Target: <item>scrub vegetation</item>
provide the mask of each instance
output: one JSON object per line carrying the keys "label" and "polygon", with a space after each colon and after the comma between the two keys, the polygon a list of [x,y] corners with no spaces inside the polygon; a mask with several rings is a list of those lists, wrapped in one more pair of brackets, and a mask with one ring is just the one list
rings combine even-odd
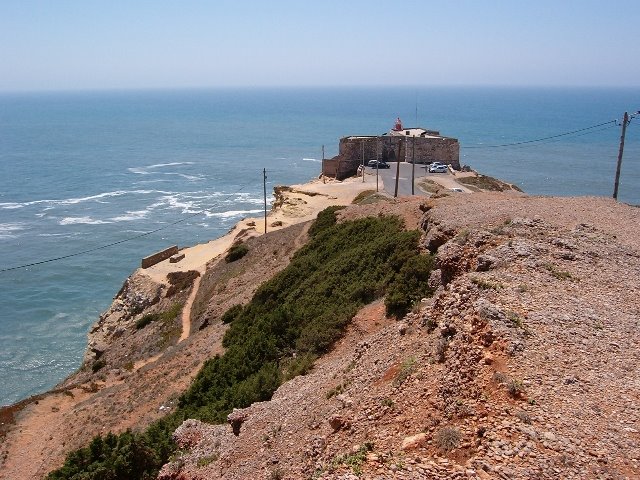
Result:
{"label": "scrub vegetation", "polygon": [[63,467],[49,474],[48,479],[152,479],[176,449],[170,434],[185,419],[194,418],[213,423],[223,423],[232,409],[246,407],[254,402],[268,400],[284,380],[310,371],[314,359],[328,351],[360,308],[386,293],[390,299],[386,302],[387,314],[402,316],[413,304],[428,293],[426,280],[431,267],[431,257],[418,252],[419,231],[405,231],[401,220],[395,217],[366,218],[337,224],[336,207],[330,207],[319,214],[309,231],[310,241],[294,255],[288,267],[260,286],[247,306],[235,306],[225,313],[222,320],[230,326],[222,341],[226,353],[207,360],[188,390],[181,396],[176,410],[141,433],[126,433],[95,438],[89,446],[69,454]]}

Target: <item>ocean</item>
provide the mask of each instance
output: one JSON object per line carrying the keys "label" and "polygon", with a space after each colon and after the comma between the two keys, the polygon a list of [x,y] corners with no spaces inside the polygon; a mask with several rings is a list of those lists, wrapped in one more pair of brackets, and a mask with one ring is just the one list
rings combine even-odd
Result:
{"label": "ocean", "polygon": [[[479,171],[518,184],[527,194],[612,196],[621,128],[613,120],[640,109],[640,89],[441,88],[303,88],[0,94],[0,250],[0,312],[0,406],[49,389],[79,367],[86,344],[86,333],[143,257],[169,245],[190,246],[225,234],[242,217],[260,215],[262,202],[262,170],[266,167],[268,191],[278,184],[304,183],[319,174],[323,144],[328,158],[336,154],[340,136],[378,134],[389,130],[399,115],[405,126],[421,126],[461,140],[461,162]],[[640,116],[628,126],[618,200],[640,205]],[[65,256],[61,261],[38,263],[52,258]],[[28,268],[11,268],[36,263]]]}

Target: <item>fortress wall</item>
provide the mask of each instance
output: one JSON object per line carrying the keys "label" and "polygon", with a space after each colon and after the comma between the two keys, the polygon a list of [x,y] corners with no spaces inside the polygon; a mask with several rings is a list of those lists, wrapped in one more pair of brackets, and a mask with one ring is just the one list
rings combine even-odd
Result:
{"label": "fortress wall", "polygon": [[[460,169],[459,156],[459,143],[457,139],[444,137],[438,138],[425,138],[415,137],[415,162],[423,164],[438,161],[450,165],[455,169]],[[413,138],[407,137],[405,142],[402,142],[401,158],[410,163],[412,156],[412,146]]]}
{"label": "fortress wall", "polygon": [[[385,136],[355,137],[344,137],[340,139],[339,148],[339,155],[329,160],[325,160],[323,167],[323,174],[342,179],[356,174],[358,166],[362,163],[363,147],[365,164],[369,161],[377,158],[386,162],[395,162],[398,158],[402,161],[411,162],[414,137],[399,135]],[[425,164],[437,161],[450,165],[455,169],[460,169],[459,156],[459,143],[457,139],[445,137],[429,138],[415,137],[415,163]]]}

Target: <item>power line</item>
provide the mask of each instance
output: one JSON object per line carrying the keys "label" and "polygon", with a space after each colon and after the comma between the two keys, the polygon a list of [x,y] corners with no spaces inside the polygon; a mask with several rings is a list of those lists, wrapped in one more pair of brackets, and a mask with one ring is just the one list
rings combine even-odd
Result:
{"label": "power line", "polygon": [[479,145],[461,146],[461,148],[467,149],[490,148],[497,148],[524,145],[535,143],[558,138],[582,132],[607,125],[614,124],[615,127],[617,120],[610,120],[612,121],[605,122],[595,125],[588,127],[583,128],[546,137],[531,140],[509,143],[505,144],[487,145]]}
{"label": "power line", "polygon": [[[21,265],[2,269],[0,269],[0,273],[21,269],[58,261],[82,255],[104,249],[127,242],[131,241],[153,234],[190,219],[207,211],[206,208],[191,214],[186,217],[150,231],[142,233],[138,235],[124,239],[104,245],[73,253],[57,257],[44,260]],[[246,183],[230,195],[236,194],[243,190],[250,183]]]}
{"label": "power line", "polygon": [[[577,134],[572,136],[572,138],[577,138],[583,136],[589,135],[593,135],[603,131],[620,126],[616,124],[611,124],[596,130],[591,130]],[[522,145],[516,145],[515,148],[523,148],[534,147],[542,143],[547,143],[556,142],[561,140],[561,138],[554,138],[543,142],[539,142],[534,144],[530,143]]]}

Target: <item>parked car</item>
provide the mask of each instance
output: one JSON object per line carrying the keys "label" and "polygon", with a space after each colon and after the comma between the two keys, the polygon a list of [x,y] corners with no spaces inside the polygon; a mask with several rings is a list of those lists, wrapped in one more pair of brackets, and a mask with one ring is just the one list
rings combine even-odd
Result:
{"label": "parked car", "polygon": [[376,168],[376,164],[378,169],[386,169],[390,168],[390,165],[383,161],[379,161],[374,159],[369,161],[367,165],[372,168]]}
{"label": "parked car", "polygon": [[429,168],[429,172],[432,173],[447,173],[448,169],[447,170],[447,166],[441,164],[439,165],[434,165],[432,164]]}

